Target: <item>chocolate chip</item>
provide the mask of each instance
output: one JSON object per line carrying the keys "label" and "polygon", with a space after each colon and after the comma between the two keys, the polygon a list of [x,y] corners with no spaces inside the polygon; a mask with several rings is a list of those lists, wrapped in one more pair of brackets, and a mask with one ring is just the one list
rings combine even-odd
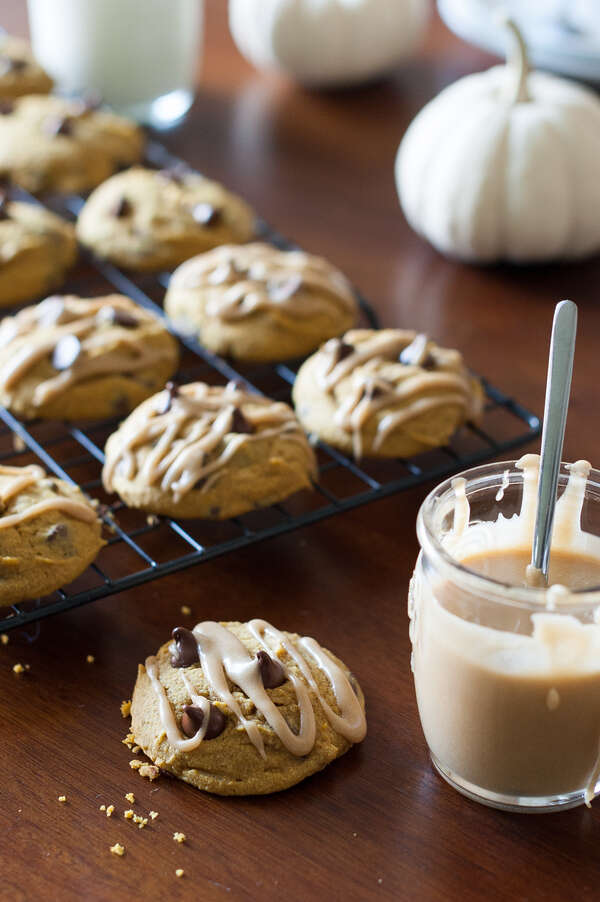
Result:
{"label": "chocolate chip", "polygon": [[232,424],[230,430],[231,432],[239,434],[251,434],[255,432],[255,427],[248,420],[239,408],[235,408],[233,413]]}
{"label": "chocolate chip", "polygon": [[174,381],[168,381],[164,389],[168,392],[168,394],[162,408],[159,408],[157,412],[160,414],[166,414],[171,409],[173,401],[179,394],[179,385]]}
{"label": "chocolate chip", "polygon": [[54,368],[61,371],[68,369],[75,363],[81,352],[81,344],[78,338],[74,335],[66,335],[60,338],[54,349],[52,356],[52,364]]}
{"label": "chocolate chip", "polygon": [[264,688],[269,689],[275,688],[283,684],[286,680],[285,673],[281,664],[270,656],[265,650],[259,650],[256,656]]}
{"label": "chocolate chip", "polygon": [[[193,705],[186,705],[183,710],[181,723],[182,729],[186,736],[190,737],[194,736],[201,727],[204,721],[204,712],[201,707]],[[221,734],[225,728],[227,719],[220,709],[211,703],[210,706],[208,724],[204,736],[204,740],[210,740],[215,738]]]}
{"label": "chocolate chip", "polygon": [[52,116],[47,118],[44,122],[44,129],[47,134],[51,136],[56,136],[60,135],[64,136],[68,136],[72,135],[74,117],[66,115],[67,116]]}
{"label": "chocolate chip", "polygon": [[62,296],[50,296],[41,303],[38,308],[38,326],[46,328],[60,323],[65,312],[65,305]]}
{"label": "chocolate chip", "polygon": [[114,206],[111,212],[114,217],[119,218],[124,218],[130,216],[133,211],[133,205],[126,197],[122,196]]}
{"label": "chocolate chip", "polygon": [[270,299],[275,302],[282,302],[292,297],[302,287],[303,281],[300,275],[294,274],[285,279],[276,281],[270,281],[267,285],[267,289]]}
{"label": "chocolate chip", "polygon": [[14,109],[14,104],[9,101],[5,100],[0,102],[0,115],[8,115],[12,113]]}
{"label": "chocolate chip", "polygon": [[193,219],[199,224],[206,226],[210,226],[218,224],[222,217],[222,213],[219,209],[208,203],[198,203],[193,207],[191,211]]}
{"label": "chocolate chip", "polygon": [[175,641],[176,649],[175,653],[171,659],[171,665],[177,668],[182,667],[186,667],[199,662],[199,655],[197,642],[193,632],[186,628],[178,627],[172,631],[172,636]]}
{"label": "chocolate chip", "polygon": [[106,306],[101,308],[96,315],[96,319],[102,323],[120,326],[126,328],[136,328],[139,324],[139,320],[131,313],[118,307]]}
{"label": "chocolate chip", "polygon": [[219,506],[211,506],[209,510],[209,515],[214,518],[220,517],[219,516],[221,512],[221,507]]}
{"label": "chocolate chip", "polygon": [[56,541],[54,540],[65,538],[68,533],[68,529],[65,523],[57,523],[52,526],[48,531],[45,538],[46,542],[50,543]]}

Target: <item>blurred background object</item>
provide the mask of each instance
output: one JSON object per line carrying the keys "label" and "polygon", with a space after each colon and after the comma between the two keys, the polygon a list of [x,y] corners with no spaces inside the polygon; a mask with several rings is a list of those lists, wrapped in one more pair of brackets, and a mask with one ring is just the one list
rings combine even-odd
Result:
{"label": "blurred background object", "polygon": [[240,52],[259,69],[275,69],[308,86],[321,87],[341,87],[367,81],[387,73],[416,49],[424,32],[430,10],[430,0],[306,0],[229,0],[229,21],[231,33]]}
{"label": "blurred background object", "polygon": [[498,14],[508,15],[516,21],[526,41],[532,63],[539,67],[588,81],[600,83],[600,0],[490,0],[438,0],[438,9],[447,26],[463,39],[501,56],[503,48],[502,36],[497,32]]}
{"label": "blurred background object", "polygon": [[29,21],[33,50],[37,59],[56,81],[60,91],[70,94],[96,95],[120,113],[156,127],[166,127],[181,119],[193,102],[197,68],[200,60],[203,25],[203,0],[68,0],[28,0]]}

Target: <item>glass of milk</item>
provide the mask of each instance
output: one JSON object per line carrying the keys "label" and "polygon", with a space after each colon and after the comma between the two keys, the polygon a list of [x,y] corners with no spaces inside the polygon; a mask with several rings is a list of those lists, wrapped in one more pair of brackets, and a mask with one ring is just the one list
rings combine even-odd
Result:
{"label": "glass of milk", "polygon": [[584,461],[561,467],[550,562],[549,586],[542,586],[528,568],[536,509],[539,456],[527,455],[519,461],[493,464],[471,470],[436,487],[423,504],[416,521],[421,550],[408,593],[413,674],[421,723],[434,767],[453,787],[474,800],[513,811],[554,810],[589,802],[600,790],[600,474]]}
{"label": "glass of milk", "polygon": [[203,0],[27,0],[33,52],[42,65],[52,76],[62,93],[97,95],[117,112],[156,127],[168,127],[183,117],[193,101],[195,78],[200,62],[201,39],[203,30]]}

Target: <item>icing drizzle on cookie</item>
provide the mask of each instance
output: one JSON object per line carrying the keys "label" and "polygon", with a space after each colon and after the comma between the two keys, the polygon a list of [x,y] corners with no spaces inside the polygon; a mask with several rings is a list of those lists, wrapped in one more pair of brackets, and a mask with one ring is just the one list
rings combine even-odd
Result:
{"label": "icing drizzle on cookie", "polygon": [[[261,731],[257,723],[246,718],[228,686],[230,682],[239,687],[253,703],[290,754],[300,757],[310,753],[316,740],[316,721],[308,688],[317,696],[326,718],[334,730],[353,743],[361,741],[366,734],[366,722],[364,712],[345,672],[315,640],[307,637],[293,640],[263,620],[255,619],[248,623],[249,631],[267,654],[274,655],[281,666],[285,677],[293,685],[300,714],[300,725],[297,734],[292,730],[264,688],[259,659],[251,653],[234,633],[221,624],[211,621],[198,623],[192,631],[198,647],[198,657],[212,697],[217,699],[226,706],[246,732],[249,739],[262,757],[266,757]],[[151,656],[145,661],[145,667],[158,702],[160,719],[170,744],[180,751],[189,751],[197,747],[204,739],[210,706],[210,700],[197,694],[184,668],[180,670],[182,680],[192,703],[200,707],[206,715],[195,736],[186,739],[182,734],[164,687],[159,679],[157,657]],[[319,691],[309,659],[327,676],[341,714],[335,713]],[[282,647],[297,665],[302,678],[285,665],[276,655],[278,645]]]}
{"label": "icing drizzle on cookie", "polygon": [[[48,376],[36,385],[33,394],[33,404],[38,407],[55,398],[76,383],[102,375],[131,373],[153,367],[158,360],[173,354],[171,346],[159,347],[140,340],[139,327],[156,324],[157,329],[162,328],[156,318],[122,295],[112,295],[94,299],[81,299],[74,296],[52,296],[37,305],[23,309],[13,317],[6,317],[0,326],[0,356],[5,360],[0,366],[0,392],[12,390],[30,371],[40,361],[47,359],[52,366]],[[65,360],[61,350],[68,344],[77,347],[77,354],[73,353]]]}
{"label": "icing drizzle on cookie", "polygon": [[90,505],[57,494],[50,498],[33,504],[16,513],[2,515],[8,504],[16,498],[22,492],[46,478],[47,474],[40,466],[32,465],[25,467],[13,467],[0,465],[0,529],[16,526],[27,520],[53,510],[58,510],[76,519],[89,523],[96,522],[97,514]]}
{"label": "icing drizzle on cookie", "polygon": [[240,389],[231,381],[225,388],[215,387],[199,382],[180,386],[175,394],[168,388],[144,402],[129,416],[111,438],[103,473],[103,482],[107,491],[114,491],[115,474],[130,480],[139,476],[149,485],[171,492],[175,501],[179,501],[186,493],[196,487],[207,490],[225,464],[243,444],[271,437],[297,443],[304,450],[308,469],[314,470],[313,452],[292,410],[287,405]]}
{"label": "icing drizzle on cookie", "polygon": [[414,417],[435,409],[455,405],[462,408],[465,419],[477,418],[481,411],[481,399],[473,388],[473,380],[465,368],[459,352],[438,347],[423,334],[399,330],[356,330],[346,333],[342,342],[338,338],[329,340],[318,353],[319,361],[317,380],[322,389],[334,396],[341,385],[335,419],[341,428],[352,434],[354,456],[359,459],[362,454],[362,431],[368,420],[381,410],[391,408],[377,423],[373,446],[376,452],[392,432]]}
{"label": "icing drizzle on cookie", "polygon": [[200,290],[209,292],[206,308],[207,315],[230,321],[242,319],[258,311],[281,312],[296,318],[306,318],[340,309],[352,316],[356,308],[356,301],[349,283],[343,274],[322,258],[299,251],[281,251],[269,245],[257,242],[241,246],[222,246],[187,261],[179,267],[173,276],[171,285],[174,290]]}

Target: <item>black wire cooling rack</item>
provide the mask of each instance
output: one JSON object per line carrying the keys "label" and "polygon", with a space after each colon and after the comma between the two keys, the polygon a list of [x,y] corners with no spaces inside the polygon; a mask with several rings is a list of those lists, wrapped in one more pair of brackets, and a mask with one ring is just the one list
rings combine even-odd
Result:
{"label": "black wire cooling rack", "polygon": [[[45,598],[0,608],[0,632],[13,629],[303,526],[431,480],[437,480],[497,456],[535,438],[540,432],[540,419],[484,380],[487,401],[482,425],[464,425],[447,446],[407,460],[357,462],[323,442],[315,445],[320,472],[313,492],[304,491],[282,503],[223,522],[193,520],[184,522],[131,510],[104,492],[101,481],[104,443],[119,420],[77,424],[34,422],[26,425],[0,406],[0,462],[22,465],[38,461],[56,476],[79,485],[90,497],[98,499],[108,541],[95,562],[75,582]],[[279,400],[289,400],[298,364],[238,366],[204,349],[193,337],[179,335],[185,349],[179,376],[180,381],[204,380],[213,383],[242,379],[248,388]],[[69,280],[68,290],[90,296],[115,289],[165,319],[160,303],[170,274],[134,276],[84,253],[82,263]],[[158,143],[150,142],[147,152],[147,164],[159,168],[186,166]],[[85,199],[70,196],[44,200],[48,208],[74,219]],[[286,250],[296,246],[265,223],[259,222],[259,238]],[[357,294],[365,322],[377,328],[377,317],[366,300]],[[17,189],[15,196],[26,194]]]}

